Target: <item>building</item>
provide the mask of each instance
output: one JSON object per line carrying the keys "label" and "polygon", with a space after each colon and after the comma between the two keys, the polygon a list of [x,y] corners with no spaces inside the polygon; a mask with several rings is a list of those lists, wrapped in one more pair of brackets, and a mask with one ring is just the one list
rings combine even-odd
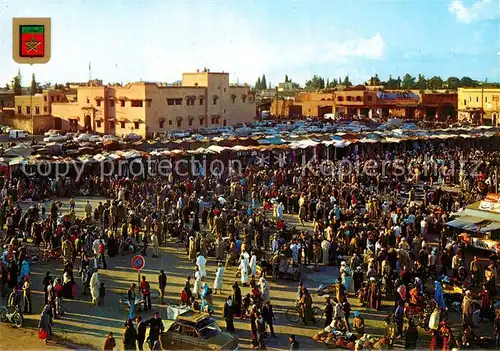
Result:
{"label": "building", "polygon": [[0,89],[0,110],[5,108],[9,109],[14,107],[15,102],[14,95],[14,90]]}
{"label": "building", "polygon": [[77,130],[81,129],[122,136],[132,133],[145,137],[170,131],[231,125],[253,121],[256,114],[255,96],[247,85],[241,86],[229,85],[229,73],[218,73],[207,71],[183,74],[181,85],[172,85],[143,82],[131,83],[124,86],[116,85],[103,85],[81,86],[77,88],[77,102],[67,103],[57,103],[53,105],[52,113],[56,120],[60,119],[64,130]]}
{"label": "building", "polygon": [[302,92],[295,94],[295,98],[283,99],[275,99],[271,106],[271,114],[280,117],[295,117],[302,116],[321,117],[328,113],[334,113],[339,116],[350,116],[357,115],[386,118],[390,117],[397,117],[409,119],[420,119],[438,116],[439,119],[445,120],[448,116],[452,117],[456,116],[457,98],[457,93],[431,93],[417,94],[413,92],[401,91],[376,91],[360,85],[354,87],[328,92]]}
{"label": "building", "polygon": [[496,126],[500,124],[499,120],[500,118],[500,88],[458,88],[458,117],[460,121],[467,121],[472,123],[476,123]]}

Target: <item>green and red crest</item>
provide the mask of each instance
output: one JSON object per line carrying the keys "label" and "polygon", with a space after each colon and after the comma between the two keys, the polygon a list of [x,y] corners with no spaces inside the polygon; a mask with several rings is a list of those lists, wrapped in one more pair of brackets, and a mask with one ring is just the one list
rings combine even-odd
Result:
{"label": "green and red crest", "polygon": [[19,55],[26,58],[39,57],[44,57],[45,53],[45,25],[22,25],[18,27],[20,31],[19,40],[19,47],[20,51]]}

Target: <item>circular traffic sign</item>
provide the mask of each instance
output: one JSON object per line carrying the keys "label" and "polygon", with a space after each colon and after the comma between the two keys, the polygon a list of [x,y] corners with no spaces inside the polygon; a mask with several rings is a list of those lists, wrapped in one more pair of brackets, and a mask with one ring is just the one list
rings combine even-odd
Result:
{"label": "circular traffic sign", "polygon": [[145,265],[145,259],[144,257],[140,255],[137,255],[133,257],[131,261],[132,268],[139,271],[143,269]]}

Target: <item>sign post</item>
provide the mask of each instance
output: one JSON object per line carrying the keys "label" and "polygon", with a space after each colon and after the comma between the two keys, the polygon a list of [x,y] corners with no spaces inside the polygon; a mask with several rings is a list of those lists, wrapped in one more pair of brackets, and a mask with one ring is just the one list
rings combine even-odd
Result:
{"label": "sign post", "polygon": [[140,255],[137,255],[132,258],[131,263],[132,268],[135,269],[138,273],[138,289],[140,289],[140,284],[141,282],[140,277],[141,271],[145,266],[145,259],[144,257]]}

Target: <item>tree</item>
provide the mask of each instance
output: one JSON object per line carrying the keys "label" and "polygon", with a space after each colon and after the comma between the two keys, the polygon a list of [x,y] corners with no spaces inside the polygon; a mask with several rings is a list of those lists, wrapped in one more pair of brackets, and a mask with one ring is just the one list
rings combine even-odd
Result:
{"label": "tree", "polygon": [[421,91],[427,89],[427,80],[426,80],[424,75],[423,74],[419,74],[417,80],[415,84],[415,87]]}
{"label": "tree", "polygon": [[[415,87],[415,77],[412,77],[408,72],[403,78],[401,84],[401,88],[406,89],[404,90],[409,90]],[[398,78],[399,80],[399,77]]]}
{"label": "tree", "polygon": [[352,86],[352,84],[349,79],[349,77],[347,74],[344,79],[343,84],[344,85],[347,87]]}
{"label": "tree", "polygon": [[6,83],[5,88],[5,90],[10,90],[10,87],[8,83]]}
{"label": "tree", "polygon": [[460,85],[460,79],[456,77],[449,77],[447,80],[448,89],[453,90],[457,90]]}
{"label": "tree", "polygon": [[328,77],[327,80],[325,84],[325,88],[330,88],[331,86],[331,84]]}
{"label": "tree", "polygon": [[469,77],[463,77],[460,81],[460,87],[475,87],[477,85],[474,80]]}
{"label": "tree", "polygon": [[386,88],[390,90],[394,90],[399,89],[398,81],[397,80],[392,78],[392,75],[390,75],[386,83]]}
{"label": "tree", "polygon": [[429,81],[429,88],[434,90],[437,89],[441,89],[443,85],[443,81],[442,81],[441,77],[437,76],[433,76]]}
{"label": "tree", "polygon": [[368,85],[372,86],[376,86],[380,85],[380,80],[378,76],[378,74],[373,75],[375,76],[370,77],[369,81],[368,82],[367,81]]}
{"label": "tree", "polygon": [[305,83],[305,88],[308,89],[313,90],[317,90],[324,89],[325,87],[325,82],[323,78],[319,76],[315,75],[312,78]]}
{"label": "tree", "polygon": [[333,87],[336,87],[340,84],[339,83],[335,77],[332,83]]}
{"label": "tree", "polygon": [[259,76],[255,84],[255,89],[257,90],[261,90],[261,79]]}
{"label": "tree", "polygon": [[19,70],[17,75],[13,78],[12,85],[14,91],[14,95],[21,95],[22,93],[22,86],[21,84],[22,78],[20,70]]}
{"label": "tree", "polygon": [[267,85],[267,83],[266,78],[264,73],[261,79],[261,84],[262,88],[260,89],[266,89]]}
{"label": "tree", "polygon": [[35,95],[37,92],[37,83],[35,79],[35,75],[33,72],[32,76],[31,87],[30,91],[31,95]]}
{"label": "tree", "polygon": [[285,83],[288,83],[289,82],[289,78],[288,75],[285,75]]}

